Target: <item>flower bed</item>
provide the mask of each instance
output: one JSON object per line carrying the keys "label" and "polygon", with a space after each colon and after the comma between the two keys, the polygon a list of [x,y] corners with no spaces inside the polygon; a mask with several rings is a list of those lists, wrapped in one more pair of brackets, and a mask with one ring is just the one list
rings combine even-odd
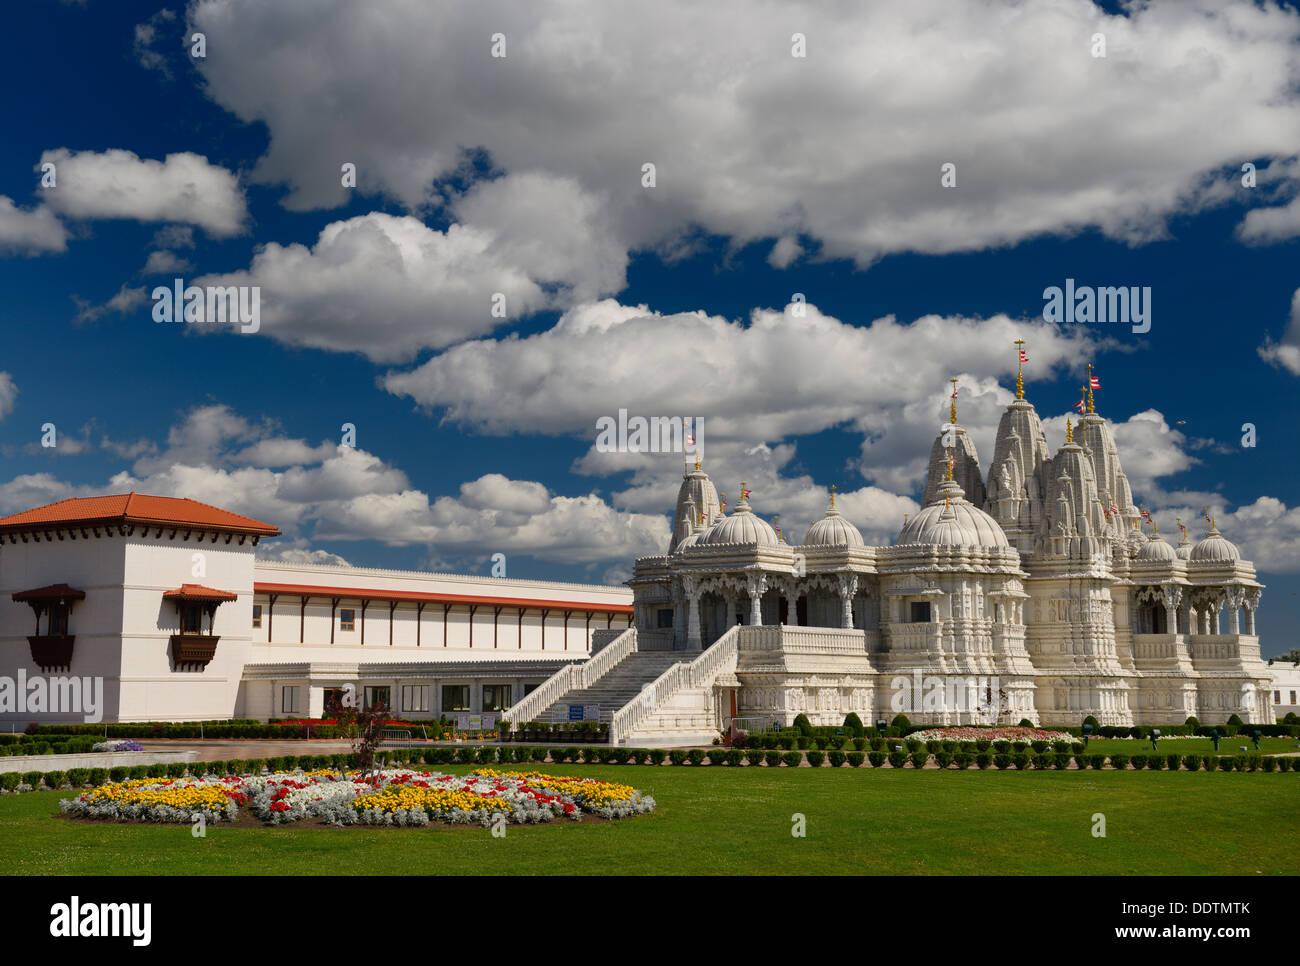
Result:
{"label": "flower bed", "polygon": [[62,813],[82,818],[191,823],[195,814],[202,813],[207,821],[236,821],[241,806],[263,822],[279,825],[311,818],[334,825],[426,825],[433,821],[490,826],[497,815],[514,824],[530,824],[564,818],[579,821],[584,813],[612,820],[654,811],[655,801],[630,786],[584,778],[484,769],[462,776],[404,770],[382,772],[365,780],[360,774],[328,770],[203,779],[141,779],[103,785],[59,804]]}
{"label": "flower bed", "polygon": [[131,740],[123,740],[119,741],[105,741],[94,744],[92,750],[95,752],[136,752],[143,751],[144,747],[138,742]]}
{"label": "flower bed", "polygon": [[939,727],[911,733],[906,736],[906,740],[925,741],[935,740],[974,741],[984,740],[995,741],[999,740],[1032,742],[1036,741],[1051,742],[1061,741],[1074,742],[1080,739],[1065,732],[1044,730],[1024,727],[979,728],[965,727]]}

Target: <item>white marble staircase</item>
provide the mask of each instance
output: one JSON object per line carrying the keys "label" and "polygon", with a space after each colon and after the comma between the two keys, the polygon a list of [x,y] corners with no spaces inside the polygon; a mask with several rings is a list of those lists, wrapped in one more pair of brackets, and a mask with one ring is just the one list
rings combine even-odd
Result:
{"label": "white marble staircase", "polygon": [[682,654],[669,651],[634,651],[626,656],[608,672],[590,686],[569,689],[535,720],[551,722],[569,721],[569,705],[594,706],[599,707],[599,721],[610,723],[614,714],[638,696],[644,686],[653,682],[672,666],[682,660]]}

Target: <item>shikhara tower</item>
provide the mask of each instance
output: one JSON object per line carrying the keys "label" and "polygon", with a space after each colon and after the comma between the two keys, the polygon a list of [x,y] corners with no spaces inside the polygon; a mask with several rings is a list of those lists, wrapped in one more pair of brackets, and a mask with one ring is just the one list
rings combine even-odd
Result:
{"label": "shikhara tower", "polygon": [[[1210,521],[1204,539],[1175,549],[1156,533],[1146,534],[1108,422],[1096,412],[1094,392],[1086,387],[1086,409],[1054,455],[1020,376],[1015,397],[1001,417],[986,478],[973,440],[957,421],[955,381],[948,423],[933,444],[921,511],[908,519],[892,546],[871,546],[833,503],[797,546],[788,545],[753,509],[745,494],[727,515],[699,462],[683,474],[671,543],[663,555],[639,558],[634,569],[635,625],[593,657],[583,676],[583,700],[601,705],[615,741],[670,742],[714,733],[731,718],[788,722],[801,712],[817,723],[838,724],[850,710],[869,722],[904,711],[913,722],[1077,725],[1089,714],[1107,725],[1181,724],[1189,716],[1220,723],[1234,713],[1249,722],[1269,722],[1268,683],[1253,620],[1262,589],[1253,567]],[[549,681],[511,714],[526,717],[560,716],[566,699],[565,681]],[[679,652],[677,664],[653,663],[649,652]]]}

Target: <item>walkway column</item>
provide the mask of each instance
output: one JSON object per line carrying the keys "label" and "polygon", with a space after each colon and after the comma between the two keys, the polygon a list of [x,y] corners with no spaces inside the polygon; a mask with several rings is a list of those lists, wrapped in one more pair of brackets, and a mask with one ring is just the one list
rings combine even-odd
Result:
{"label": "walkway column", "polygon": [[1258,605],[1260,596],[1260,590],[1254,589],[1244,597],[1243,604],[1246,614],[1245,618],[1246,634],[1252,636],[1256,634],[1255,625],[1255,610]]}
{"label": "walkway column", "polygon": [[1178,630],[1177,620],[1178,616],[1178,608],[1183,595],[1183,589],[1175,584],[1164,584],[1163,589],[1163,596],[1166,613],[1166,633],[1177,634]]}
{"label": "walkway column", "polygon": [[687,598],[688,610],[686,649],[691,650],[701,650],[701,637],[699,603],[699,586],[697,580],[693,577],[686,576],[682,578],[682,589]]}
{"label": "walkway column", "polygon": [[762,597],[767,588],[767,577],[761,573],[748,575],[746,581],[746,588],[750,598],[750,612],[749,625],[758,626],[762,624],[762,616],[761,609]]}
{"label": "walkway column", "polygon": [[841,608],[840,628],[850,629],[853,627],[852,600],[857,591],[858,582],[856,574],[840,574],[838,579]]}
{"label": "walkway column", "polygon": [[1227,592],[1227,605],[1229,609],[1229,632],[1234,635],[1240,634],[1240,611],[1245,599],[1244,589],[1238,586],[1231,586]]}

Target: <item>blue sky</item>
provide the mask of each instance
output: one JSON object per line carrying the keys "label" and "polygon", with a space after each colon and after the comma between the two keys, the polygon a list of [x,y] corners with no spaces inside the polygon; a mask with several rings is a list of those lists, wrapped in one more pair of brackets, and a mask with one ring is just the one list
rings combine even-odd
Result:
{"label": "blue sky", "polygon": [[[266,552],[300,560],[486,572],[491,553],[506,552],[511,575],[614,582],[666,541],[681,457],[594,453],[594,420],[618,412],[705,417],[706,468],[730,495],[747,479],[755,508],[800,537],[836,482],[846,511],[871,539],[889,541],[916,502],[952,375],[962,377],[961,411],[987,469],[994,426],[1014,386],[1014,337],[1029,340],[1028,389],[1056,449],[1089,360],[1102,381],[1097,410],[1112,420],[1133,489],[1171,537],[1207,503],[1268,584],[1259,618],[1267,654],[1291,649],[1300,606],[1300,529],[1292,438],[1300,364],[1300,84],[1300,17],[1292,5],[1152,3],[1139,13],[1084,4],[990,4],[956,14],[943,4],[856,12],[841,24],[800,3],[760,17],[669,4],[658,12],[536,5],[342,4],[199,2],[188,7],[90,1],[27,4],[8,12],[0,161],[0,277],[6,350],[0,362],[0,512],[126,488],[191,496],[270,520],[287,531]],[[262,331],[249,335],[153,323],[148,291],[177,277],[262,287]],[[1043,289],[1063,282],[1151,287],[1152,329],[1043,323]],[[795,320],[786,309],[796,291],[806,296],[809,319]],[[357,426],[356,450],[337,450],[342,423]],[[490,318],[489,296],[506,292],[509,318]],[[55,161],[58,186],[40,188],[42,160]],[[957,187],[940,187],[940,164],[957,164]],[[357,188],[340,186],[341,163],[357,164]],[[207,57],[192,58],[186,38],[203,31]],[[58,446],[39,446],[44,423],[57,426]],[[656,163],[656,186],[641,184],[643,161]],[[791,56],[793,33],[805,34],[807,57]],[[1242,447],[1242,424],[1255,425],[1258,445]],[[489,54],[496,32],[506,36],[506,58]],[[1256,187],[1241,184],[1244,162],[1257,166]],[[1096,32],[1106,34],[1106,57],[1091,56]]]}

